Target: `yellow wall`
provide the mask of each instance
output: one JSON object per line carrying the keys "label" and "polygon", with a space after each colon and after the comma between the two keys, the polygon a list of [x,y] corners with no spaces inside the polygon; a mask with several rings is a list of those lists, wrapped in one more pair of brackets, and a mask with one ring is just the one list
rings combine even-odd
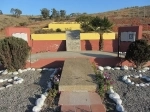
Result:
{"label": "yellow wall", "polygon": [[59,28],[63,31],[66,31],[66,29],[73,30],[80,30],[80,24],[74,23],[76,24],[69,23],[71,24],[56,24],[50,23],[48,26],[49,29],[57,30],[55,29]]}
{"label": "yellow wall", "polygon": [[66,40],[66,35],[67,34],[63,33],[58,34],[60,33],[56,34],[31,34],[31,38],[34,40]]}
{"label": "yellow wall", "polygon": [[[66,34],[64,33],[55,33],[53,34],[31,34],[31,38],[34,40],[66,40]],[[100,37],[98,33],[80,33],[80,39],[83,40],[99,40]],[[104,33],[103,35],[103,39],[106,39],[104,40],[109,39],[115,39],[115,33]]]}

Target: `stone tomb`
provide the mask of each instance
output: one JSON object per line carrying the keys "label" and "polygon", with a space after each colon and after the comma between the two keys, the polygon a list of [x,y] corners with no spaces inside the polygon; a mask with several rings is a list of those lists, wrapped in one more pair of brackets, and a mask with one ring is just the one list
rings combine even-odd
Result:
{"label": "stone tomb", "polygon": [[75,30],[71,31],[66,31],[66,50],[69,51],[81,51],[80,38],[80,31],[78,30]]}
{"label": "stone tomb", "polygon": [[92,65],[89,60],[90,59],[82,58],[68,58],[70,59],[66,59],[64,63],[63,70],[62,72],[60,81],[59,86],[59,91],[66,91],[81,92],[90,91],[95,92],[97,87],[97,85],[95,81],[95,76],[94,71],[92,67]]}

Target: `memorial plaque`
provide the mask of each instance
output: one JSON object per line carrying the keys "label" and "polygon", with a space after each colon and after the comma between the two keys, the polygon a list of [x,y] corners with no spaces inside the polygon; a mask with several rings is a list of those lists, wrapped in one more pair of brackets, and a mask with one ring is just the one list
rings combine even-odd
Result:
{"label": "memorial plaque", "polygon": [[71,31],[66,31],[66,47],[67,51],[81,51],[80,40],[80,31],[78,30],[75,30]]}

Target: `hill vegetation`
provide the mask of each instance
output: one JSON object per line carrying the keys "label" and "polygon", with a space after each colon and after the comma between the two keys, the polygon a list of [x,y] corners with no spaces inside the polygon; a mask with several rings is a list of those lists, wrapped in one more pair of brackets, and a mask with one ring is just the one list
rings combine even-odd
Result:
{"label": "hill vegetation", "polygon": [[106,12],[93,14],[81,13],[72,13],[68,15],[67,15],[65,10],[59,10],[59,11],[54,8],[50,10],[45,8],[44,8],[38,11],[42,15],[37,16],[27,15],[20,15],[24,12],[18,9],[10,9],[10,15],[7,15],[3,14],[2,10],[0,10],[0,38],[6,37],[5,36],[5,30],[4,32],[5,27],[12,26],[25,26],[30,28],[31,29],[31,33],[34,33],[35,31],[47,26],[48,23],[55,21],[75,21],[76,18],[82,15],[87,15],[103,17],[105,16],[108,17],[109,20],[114,23],[113,27],[113,31],[116,32],[117,32],[119,26],[139,25],[143,25],[143,28],[144,32],[150,31],[150,25],[147,24],[150,24],[150,5],[148,6],[138,7],[138,6],[115,10]]}

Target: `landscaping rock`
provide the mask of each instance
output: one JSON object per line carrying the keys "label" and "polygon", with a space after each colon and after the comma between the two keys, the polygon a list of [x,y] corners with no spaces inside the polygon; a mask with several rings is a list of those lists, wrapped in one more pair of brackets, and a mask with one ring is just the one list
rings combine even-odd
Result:
{"label": "landscaping rock", "polygon": [[22,73],[24,72],[20,69],[19,68],[18,73]]}
{"label": "landscaping rock", "polygon": [[2,80],[5,82],[9,80],[7,79]]}
{"label": "landscaping rock", "polygon": [[31,70],[31,68],[27,68],[27,71]]}
{"label": "landscaping rock", "polygon": [[121,104],[117,104],[116,109],[116,110],[120,112],[124,112],[124,108]]}
{"label": "landscaping rock", "polygon": [[98,69],[102,71],[105,69],[101,66],[99,66]]}
{"label": "landscaping rock", "polygon": [[140,79],[142,76],[142,74],[139,74]]}
{"label": "landscaping rock", "polygon": [[113,89],[109,89],[107,92],[107,94],[111,94],[115,92],[114,91]]}
{"label": "landscaping rock", "polygon": [[14,80],[12,79],[8,79],[7,83],[8,82],[12,82]]}
{"label": "landscaping rock", "polygon": [[36,70],[41,72],[43,70],[41,69],[36,69]]}
{"label": "landscaping rock", "polygon": [[143,70],[147,70],[145,71],[149,70],[149,67],[144,67]]}
{"label": "landscaping rock", "polygon": [[120,98],[117,98],[113,100],[117,103],[115,104],[120,104],[121,105],[122,104],[122,100]]}
{"label": "landscaping rock", "polygon": [[120,67],[116,67],[113,69],[117,70],[120,70]]}
{"label": "landscaping rock", "polygon": [[4,80],[2,79],[0,79],[0,83],[4,82]]}
{"label": "landscaping rock", "polygon": [[127,80],[128,77],[126,76],[127,75],[123,76],[122,80],[124,81]]}
{"label": "landscaping rock", "polygon": [[113,99],[113,100],[118,98],[119,100],[120,98],[119,94],[115,93],[111,93],[113,94],[109,94],[109,98]]}
{"label": "landscaping rock", "polygon": [[19,78],[16,76],[12,79],[17,80]]}
{"label": "landscaping rock", "polygon": [[12,84],[9,84],[5,87],[7,88],[13,86]]}
{"label": "landscaping rock", "polygon": [[109,66],[107,66],[103,69],[110,70],[112,68]]}
{"label": "landscaping rock", "polygon": [[44,101],[46,101],[42,98],[38,98],[36,102],[36,106],[41,107],[44,105]]}
{"label": "landscaping rock", "polygon": [[134,78],[139,78],[139,76],[137,75],[135,75]]}
{"label": "landscaping rock", "polygon": [[1,74],[4,75],[8,74],[8,71],[6,70]]}
{"label": "landscaping rock", "polygon": [[137,87],[141,85],[138,84],[135,84]]}
{"label": "landscaping rock", "polygon": [[128,66],[122,66],[121,69],[124,70],[128,70],[129,69]]}
{"label": "landscaping rock", "polygon": [[35,71],[35,68],[30,69],[33,71]]}
{"label": "landscaping rock", "polygon": [[5,89],[5,87],[0,87],[0,91],[1,90]]}
{"label": "landscaping rock", "polygon": [[41,70],[50,70],[48,68],[44,68]]}
{"label": "landscaping rock", "polygon": [[140,86],[144,87],[146,85],[142,83],[138,85],[140,85]]}
{"label": "landscaping rock", "polygon": [[18,75],[20,73],[16,72],[13,72],[13,75]]}
{"label": "landscaping rock", "polygon": [[23,69],[22,72],[27,72],[28,70],[27,69]]}
{"label": "landscaping rock", "polygon": [[38,106],[34,106],[32,110],[34,112],[39,112],[43,109],[42,108]]}
{"label": "landscaping rock", "polygon": [[10,72],[9,71],[8,75],[12,75],[14,73]]}

